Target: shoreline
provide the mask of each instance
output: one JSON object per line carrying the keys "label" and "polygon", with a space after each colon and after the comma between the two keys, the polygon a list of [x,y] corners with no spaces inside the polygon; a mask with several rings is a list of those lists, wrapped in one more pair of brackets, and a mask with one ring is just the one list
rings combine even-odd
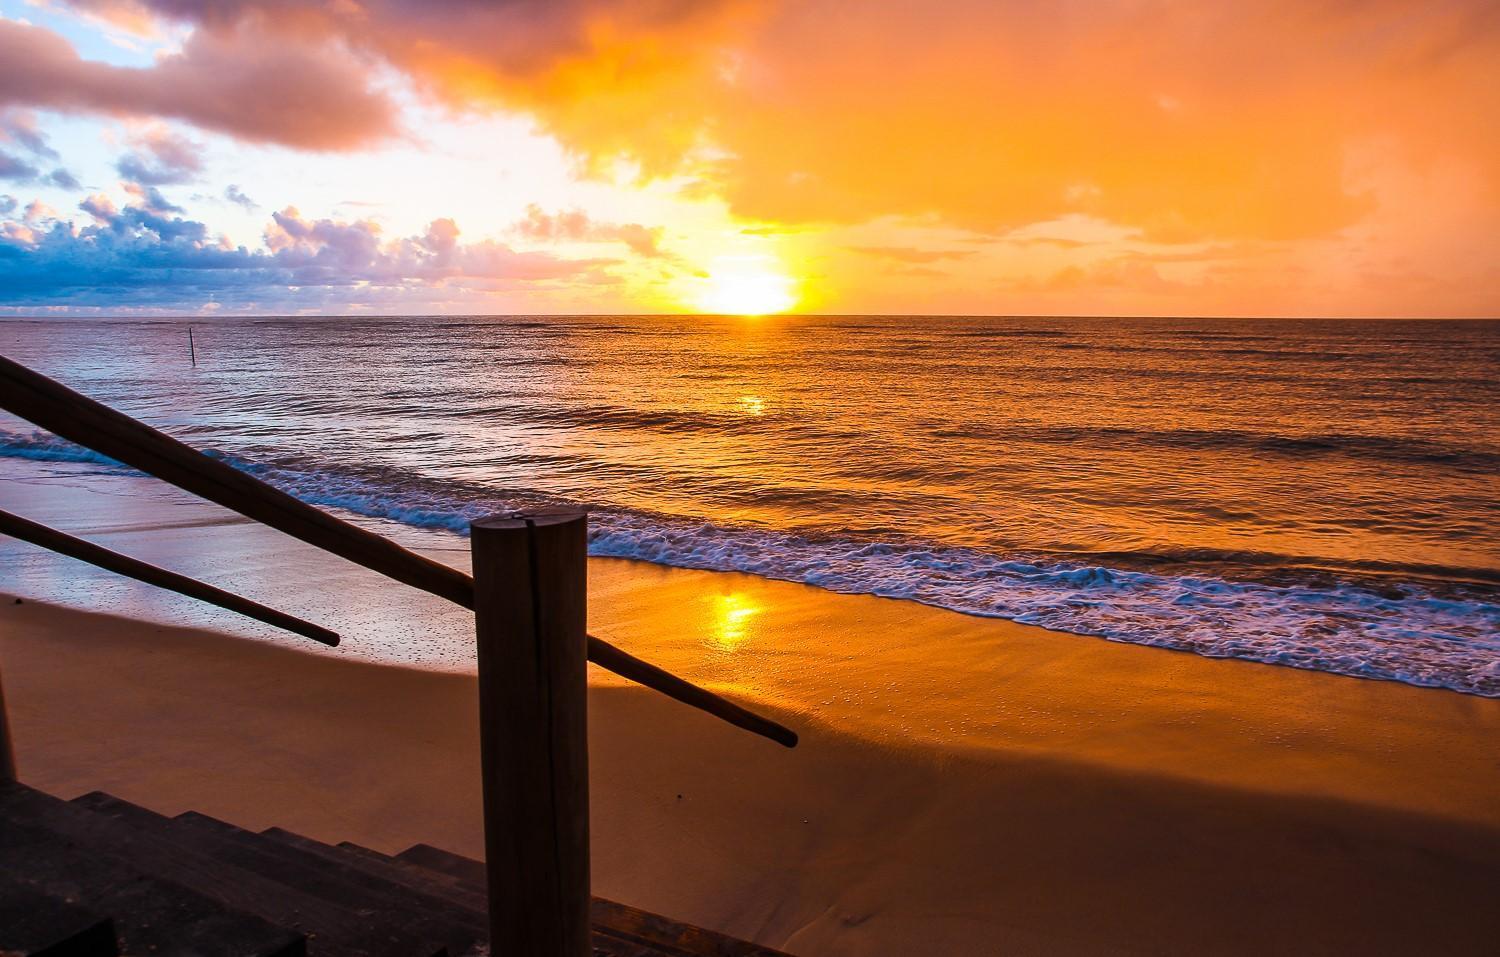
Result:
{"label": "shoreline", "polygon": [[[1500,875],[1500,700],[1113,642],[898,601],[746,576],[597,558],[590,560],[590,629],[634,654],[770,713],[803,735],[792,752],[590,668],[590,740],[596,893],[808,957],[874,954],[1486,952],[1494,946],[1488,908]],[[98,788],[169,814],[193,808],[253,829],[277,825],[328,841],[350,840],[391,852],[421,840],[477,857],[480,852],[477,720],[468,613],[141,478],[93,475],[68,481],[41,467],[0,479],[8,503],[33,518],[344,631],[345,646],[331,650],[11,540],[0,540],[0,660],[22,780],[66,798]],[[457,565],[463,552],[424,550]]]}
{"label": "shoreline", "polygon": [[[1153,562],[1078,553],[1042,558],[993,554],[966,546],[910,542],[885,546],[836,539],[823,543],[768,528],[717,527],[678,516],[629,517],[630,509],[601,508],[594,513],[592,551],[595,555],[696,570],[746,573],[776,580],[809,583],[836,594],[876,595],[1128,644],[1437,688],[1500,699],[1493,635],[1500,626],[1500,608],[1490,587],[1452,577],[1445,584],[1415,575],[1385,577],[1370,568],[1319,569],[1294,563],[1262,567],[1247,575],[1232,551],[1220,557],[1223,566]],[[494,506],[488,492],[462,484],[452,497],[430,487],[408,502],[397,487],[337,468],[294,468],[279,479],[286,491],[407,544],[465,560],[464,517]],[[132,475],[108,475],[71,456],[92,454],[62,441],[0,432],[20,461],[0,464],[0,471],[79,477],[129,485]],[[276,474],[274,464],[243,462],[251,473]],[[1454,574],[1476,574],[1477,568],[1452,566]]]}
{"label": "shoreline", "polygon": [[[787,711],[881,746],[943,752],[1059,754],[1131,773],[1162,774],[1241,788],[1360,801],[1376,794],[1387,805],[1416,812],[1500,822],[1500,808],[1469,799],[1476,776],[1500,792],[1500,760],[1479,762],[1467,743],[1487,735],[1500,740],[1500,699],[1127,643],[959,613],[904,600],[829,592],[812,586],[731,572],[689,570],[626,559],[590,558],[590,632],[693,682],[764,707]],[[154,625],[202,628],[317,655],[473,675],[472,616],[468,611],[322,552],[153,480],[131,475],[68,476],[44,465],[0,476],[5,501],[28,517],[340,630],[346,640],[334,649],[1,536],[0,567],[13,573],[0,589],[83,610],[126,616]],[[433,559],[467,569],[467,548],[432,548],[406,542]],[[628,684],[601,669],[590,668],[590,684]],[[1296,742],[1315,742],[1323,760],[1306,761]],[[1420,774],[1387,771],[1393,753]],[[387,535],[403,527],[373,526]]]}
{"label": "shoreline", "polygon": [[[799,749],[788,752],[644,690],[594,683],[589,698],[595,891],[609,897],[803,955],[963,953],[1412,952],[1482,953],[1493,941],[1487,906],[1500,873],[1500,823],[1489,816],[1422,813],[1391,806],[1374,793],[1360,801],[1252,790],[1172,775],[1127,771],[1070,755],[884,744],[846,734],[804,714],[780,712],[804,737]],[[391,852],[420,840],[473,856],[480,853],[476,692],[472,676],[348,660],[200,630],[157,625],[6,597],[0,607],[0,653],[22,780],[67,798],[99,788],[166,813],[195,809],[254,829],[278,825],[325,841],[351,840]],[[1317,742],[1287,743],[1308,761],[1333,760]],[[1484,780],[1469,780],[1477,808],[1495,792]],[[1467,742],[1476,757],[1488,751],[1485,737]],[[1413,755],[1391,752],[1391,763],[1405,765]]]}

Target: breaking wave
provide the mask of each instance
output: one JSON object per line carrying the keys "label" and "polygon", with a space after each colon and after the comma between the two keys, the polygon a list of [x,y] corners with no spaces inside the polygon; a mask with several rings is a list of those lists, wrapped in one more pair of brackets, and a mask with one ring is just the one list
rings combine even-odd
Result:
{"label": "breaking wave", "polygon": [[[703,570],[731,571],[808,584],[832,591],[910,600],[973,615],[1001,618],[1118,641],[1500,697],[1500,594],[1493,585],[1441,586],[1375,576],[1304,573],[1288,557],[1273,581],[1214,574],[1215,560],[1243,564],[1245,557],[1193,552],[1189,572],[1182,556],[1113,554],[1109,556],[1004,554],[921,541],[873,542],[835,533],[791,533],[591,503],[590,554]],[[210,453],[312,504],[417,528],[465,534],[472,519],[506,509],[536,507],[557,500],[533,491],[442,480],[374,466],[330,466],[309,457]],[[0,431],[0,457],[125,469],[113,460],[49,435]],[[1250,564],[1276,564],[1278,557],[1258,554]]]}

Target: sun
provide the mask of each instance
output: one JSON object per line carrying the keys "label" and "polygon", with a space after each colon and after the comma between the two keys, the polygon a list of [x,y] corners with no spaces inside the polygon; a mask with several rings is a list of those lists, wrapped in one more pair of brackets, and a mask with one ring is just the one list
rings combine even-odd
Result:
{"label": "sun", "polygon": [[776,259],[768,255],[737,255],[715,257],[695,298],[695,305],[706,313],[755,316],[785,312],[797,302],[794,279],[782,271]]}

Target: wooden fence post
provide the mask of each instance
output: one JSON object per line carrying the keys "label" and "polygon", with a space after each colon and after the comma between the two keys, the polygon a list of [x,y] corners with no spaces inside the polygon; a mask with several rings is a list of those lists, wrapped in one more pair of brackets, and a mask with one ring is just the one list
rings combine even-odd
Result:
{"label": "wooden fence post", "polygon": [[0,680],[0,782],[15,781],[17,776],[12,738],[3,687],[3,680]]}
{"label": "wooden fence post", "polygon": [[586,572],[587,518],[580,509],[481,519],[471,524],[480,714],[485,841],[492,954],[537,957],[586,957],[591,953],[589,825],[586,696]]}

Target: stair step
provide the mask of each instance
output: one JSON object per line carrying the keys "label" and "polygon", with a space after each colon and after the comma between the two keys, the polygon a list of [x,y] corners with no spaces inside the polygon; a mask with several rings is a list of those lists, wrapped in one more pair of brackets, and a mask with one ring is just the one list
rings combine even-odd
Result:
{"label": "stair step", "polygon": [[[684,957],[784,957],[781,952],[742,941],[603,898],[593,897],[590,914],[596,952],[621,957],[638,953],[650,957],[677,955]],[[408,862],[457,878],[470,890],[484,896],[487,881],[484,863],[426,844],[416,844],[396,855],[396,860]]]}
{"label": "stair step", "polygon": [[466,953],[487,936],[485,917],[439,896],[427,895],[370,873],[354,855],[333,859],[284,842],[277,841],[197,812],[187,812],[172,819],[174,829],[198,842],[207,853],[323,900],[348,905],[376,915],[420,939],[433,941],[453,955]]}
{"label": "stair step", "polygon": [[[363,916],[375,915],[420,939],[440,940],[456,957],[484,938],[487,931],[486,871],[483,863],[427,844],[417,844],[393,857],[354,844],[329,845],[276,827],[259,834],[193,811],[171,818],[97,791],[74,802],[171,841],[265,881],[272,881],[325,906],[356,904]],[[598,897],[592,900],[593,951],[599,957],[775,957],[781,953]],[[313,936],[308,945],[315,957],[327,943]],[[291,925],[312,929],[312,920]],[[403,952],[393,946],[388,954]]]}
{"label": "stair step", "polygon": [[345,843],[331,846],[281,828],[274,827],[260,833],[264,838],[291,846],[346,867],[353,867],[373,877],[417,894],[447,902],[465,911],[476,927],[487,929],[487,901],[483,892],[477,892],[451,876],[402,861],[356,845]]}
{"label": "stair step", "polygon": [[114,796],[102,791],[95,791],[73,798],[69,803],[75,806],[85,808],[103,816],[143,826],[158,825],[166,826],[170,818],[144,807]]}
{"label": "stair step", "polygon": [[396,859],[409,862],[456,878],[482,894],[486,893],[487,881],[486,869],[483,863],[427,844],[419,843],[397,854]]}
{"label": "stair step", "polygon": [[322,899],[223,858],[172,819],[98,791],[62,806],[87,818],[89,827],[78,827],[78,842],[90,848],[101,848],[143,872],[189,886],[220,904],[307,935],[306,951],[314,957],[430,957],[447,953],[443,947],[393,925],[388,914]]}
{"label": "stair step", "polygon": [[112,916],[114,935],[122,952],[160,957],[304,957],[304,936],[231,906],[209,894],[195,882],[176,881],[159,876],[133,853],[132,842],[119,826],[88,811],[15,783],[0,784],[0,873],[46,897],[65,902],[87,901],[89,910]]}
{"label": "stair step", "polygon": [[44,892],[10,872],[0,872],[0,954],[10,957],[119,957],[113,921],[82,906]]}

